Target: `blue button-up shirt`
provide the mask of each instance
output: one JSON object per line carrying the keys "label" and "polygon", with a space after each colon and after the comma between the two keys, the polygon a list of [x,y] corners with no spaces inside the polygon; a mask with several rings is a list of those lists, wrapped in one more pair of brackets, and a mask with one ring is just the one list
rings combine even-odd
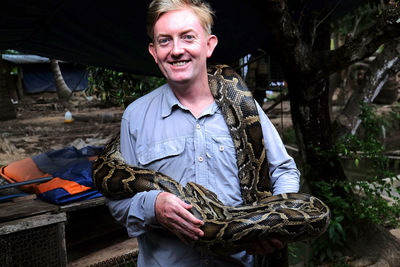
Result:
{"label": "blue button-up shirt", "polygon": [[[219,108],[214,101],[197,119],[192,115],[189,110],[180,103],[168,85],[166,84],[137,100],[127,107],[122,118],[121,129],[121,153],[127,163],[159,171],[171,177],[184,185],[188,182],[194,182],[202,185],[217,194],[219,199],[226,205],[234,206],[242,204],[235,149],[229,131]],[[161,228],[156,219],[154,208],[156,198],[161,191],[152,191],[139,193],[130,199],[116,200],[108,200],[110,211],[117,220],[126,226],[129,235],[138,239],[139,247],[138,266],[229,266],[236,265],[231,262],[222,260],[209,252],[198,252],[186,245],[176,237]],[[299,188],[299,173],[293,159],[288,155],[276,130],[258,104],[257,106],[260,117],[266,148],[274,194],[297,192]],[[253,257],[242,251],[231,256],[246,266],[252,266]]]}

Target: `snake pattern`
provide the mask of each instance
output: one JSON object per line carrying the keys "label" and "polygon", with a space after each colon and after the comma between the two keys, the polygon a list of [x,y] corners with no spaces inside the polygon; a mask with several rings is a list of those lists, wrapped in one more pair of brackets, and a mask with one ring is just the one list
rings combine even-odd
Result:
{"label": "snake pattern", "polygon": [[205,235],[197,241],[192,241],[192,246],[199,250],[210,250],[216,253],[226,255],[244,250],[261,237],[274,236],[286,242],[291,242],[315,238],[321,235],[328,227],[330,220],[330,210],[322,201],[315,197],[307,194],[291,193],[272,196],[266,152],[261,126],[255,101],[241,77],[231,68],[225,65],[219,65],[208,68],[209,86],[216,102],[221,110],[230,132],[236,151],[241,191],[244,204],[236,207],[226,206],[218,199],[217,195],[199,184],[190,182],[183,186],[170,177],[156,171],[130,165],[125,163],[120,152],[119,134],[113,138],[106,146],[103,152],[93,164],[92,175],[95,186],[105,196],[114,199],[129,198],[140,192],[152,190],[160,190],[172,193],[193,206],[190,211],[205,224],[201,227]]}

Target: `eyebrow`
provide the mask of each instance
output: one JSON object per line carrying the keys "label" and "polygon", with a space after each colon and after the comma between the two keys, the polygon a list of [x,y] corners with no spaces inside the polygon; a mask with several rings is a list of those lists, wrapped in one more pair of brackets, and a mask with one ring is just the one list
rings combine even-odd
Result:
{"label": "eyebrow", "polygon": [[[194,35],[198,35],[198,34],[194,29],[190,28],[191,29],[184,30],[181,32],[179,32],[179,35],[186,34],[192,32],[196,34]],[[161,33],[159,34],[156,36],[155,36],[156,38],[163,37],[168,37],[172,35],[165,33]]]}

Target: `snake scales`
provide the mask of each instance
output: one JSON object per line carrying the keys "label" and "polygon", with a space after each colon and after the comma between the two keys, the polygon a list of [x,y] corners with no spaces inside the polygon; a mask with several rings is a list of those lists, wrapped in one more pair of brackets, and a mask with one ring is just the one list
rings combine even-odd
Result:
{"label": "snake scales", "polygon": [[240,76],[227,66],[219,65],[208,68],[209,83],[214,99],[221,109],[235,146],[236,150],[241,190],[244,205],[237,207],[224,206],[214,193],[200,185],[190,182],[183,186],[171,178],[159,172],[129,165],[124,162],[120,153],[119,136],[115,137],[106,147],[104,151],[93,164],[92,176],[96,188],[105,196],[116,199],[131,197],[138,192],[153,190],[161,190],[172,193],[193,206],[191,212],[204,222],[202,229],[206,235],[191,244],[198,250],[209,249],[217,253],[224,254],[232,253],[244,250],[251,243],[261,237],[275,235],[288,242],[309,239],[316,237],[323,233],[329,225],[329,209],[323,202],[312,196],[305,194],[291,193],[272,196],[266,154],[261,127],[255,102]]}

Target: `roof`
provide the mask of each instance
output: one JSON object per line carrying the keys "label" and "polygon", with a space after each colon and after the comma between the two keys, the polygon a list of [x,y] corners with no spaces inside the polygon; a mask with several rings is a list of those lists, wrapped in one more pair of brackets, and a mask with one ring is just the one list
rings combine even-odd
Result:
{"label": "roof", "polygon": [[[71,62],[104,67],[141,74],[154,74],[159,72],[147,50],[149,39],[146,35],[145,28],[145,19],[148,1],[116,0],[112,1],[104,0],[37,0],[33,5],[31,0],[7,0],[2,2],[0,12],[0,50],[13,49],[26,53],[30,53]],[[219,43],[212,58],[214,62],[230,64],[241,57],[259,48],[265,48],[270,41],[270,37],[262,22],[263,15],[253,8],[250,1],[244,0],[210,0],[211,5],[216,11],[216,18],[214,32],[219,37]],[[354,0],[350,1],[334,0],[308,0],[307,12],[314,11],[326,3],[333,4],[340,3],[333,13],[331,17],[343,15],[348,9],[370,0]],[[300,1],[289,0],[289,4]]]}
{"label": "roof", "polygon": [[35,55],[19,55],[3,54],[2,57],[2,59],[10,62],[16,64],[25,64],[44,63],[50,63],[50,62],[49,58],[39,56]]}

